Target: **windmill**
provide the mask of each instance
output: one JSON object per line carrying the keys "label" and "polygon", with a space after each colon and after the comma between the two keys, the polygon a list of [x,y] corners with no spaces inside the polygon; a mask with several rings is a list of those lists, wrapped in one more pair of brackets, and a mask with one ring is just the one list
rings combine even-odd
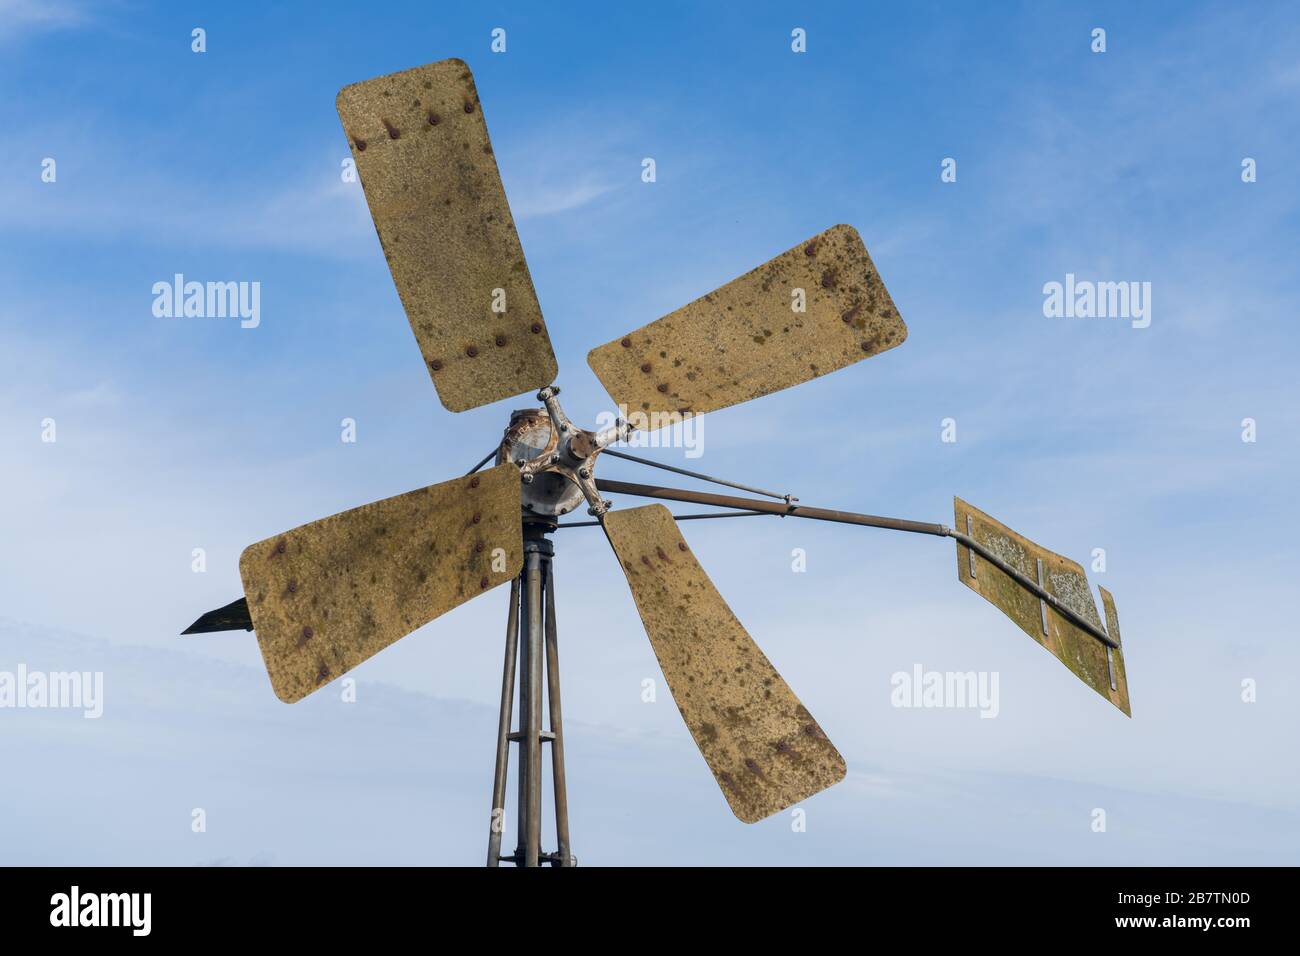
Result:
{"label": "windmill", "polygon": [[[502,184],[471,72],[463,61],[450,59],[347,86],[336,102],[384,253],[437,395],[455,413],[536,390],[540,405],[514,412],[496,448],[466,475],[337,514],[251,544],[239,559],[245,597],[201,616],[185,633],[253,629],[276,696],[294,703],[445,612],[502,584],[510,589],[487,864],[572,866],[565,778],[551,534],[560,528],[599,524],[623,570],[647,635],[684,721],[736,818],[753,823],[834,785],[846,774],[843,758],[720,596],[678,529],[680,520],[779,514],[953,539],[959,580],[994,605],[1097,692],[1128,715],[1129,701],[1115,603],[1102,587],[1103,625],[1082,566],[1043,548],[961,499],[955,499],[954,526],[808,507],[795,498],[640,458],[613,447],[633,435],[788,388],[900,346],[907,330],[855,229],[837,224],[675,312],[592,350],[587,361],[622,413],[614,424],[596,431],[572,423],[560,405],[556,361]],[[594,471],[603,453],[749,492],[743,496],[599,479]],[[511,854],[502,853],[511,744],[518,745],[517,843]],[[549,746],[557,842],[554,852],[541,850],[543,751]],[[661,503],[613,511],[605,493],[720,507],[718,512],[675,516]],[[585,504],[589,521],[560,521]]]}

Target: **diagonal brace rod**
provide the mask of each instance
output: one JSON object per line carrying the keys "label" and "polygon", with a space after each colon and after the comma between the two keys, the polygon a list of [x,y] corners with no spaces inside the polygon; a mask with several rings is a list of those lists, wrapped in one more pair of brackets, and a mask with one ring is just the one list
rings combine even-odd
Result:
{"label": "diagonal brace rod", "polygon": [[799,499],[787,494],[779,494],[712,476],[644,458],[609,448],[604,448],[603,454],[635,462],[712,483],[730,487],[790,503]]}

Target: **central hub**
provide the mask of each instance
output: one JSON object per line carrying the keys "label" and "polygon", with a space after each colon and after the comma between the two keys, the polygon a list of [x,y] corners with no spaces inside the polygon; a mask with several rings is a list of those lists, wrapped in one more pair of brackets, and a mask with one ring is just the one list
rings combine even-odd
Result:
{"label": "central hub", "polygon": [[597,433],[580,429],[570,422],[558,401],[559,387],[547,386],[536,395],[545,407],[519,410],[513,413],[497,455],[498,464],[509,462],[519,467],[522,485],[521,496],[524,513],[546,518],[554,518],[572,511],[585,499],[588,513],[598,517],[604,514],[610,504],[601,498],[593,476],[595,460],[605,447],[627,438],[631,426],[623,419]]}
{"label": "central hub", "polygon": [[530,408],[513,411],[496,459],[498,464],[509,462],[521,466],[521,476],[526,479],[520,489],[524,513],[548,517],[556,517],[569,513],[584,502],[584,493],[577,481],[562,467],[565,457],[562,438],[545,408]]}

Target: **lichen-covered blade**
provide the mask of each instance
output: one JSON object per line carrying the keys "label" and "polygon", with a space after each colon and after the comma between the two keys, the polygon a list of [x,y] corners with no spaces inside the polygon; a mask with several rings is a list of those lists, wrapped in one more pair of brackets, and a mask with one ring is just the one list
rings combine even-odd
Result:
{"label": "lichen-covered blade", "polygon": [[663,318],[590,351],[588,362],[624,416],[636,427],[649,430],[674,421],[679,413],[706,413],[778,391],[837,370],[901,344],[908,332],[858,233],[851,226],[837,225]]}
{"label": "lichen-covered blade", "polygon": [[[989,562],[957,542],[957,567],[959,579],[1007,615],[1012,621],[1065,664],[1080,679],[1127,715],[1131,715],[1122,648],[1113,650],[1074,624]],[[956,530],[971,537],[1021,573],[1034,580],[1076,614],[1105,631],[1119,643],[1118,621],[1110,593],[1101,588],[1108,623],[1103,627],[1085,571],[1079,564],[1036,544],[961,499],[954,498]]]}
{"label": "lichen-covered blade", "polygon": [[604,529],[624,570],[644,626],[681,714],[735,816],[745,823],[754,823],[839,782],[845,775],[845,761],[731,611],[689,549],[668,510],[660,504],[606,513]]}
{"label": "lichen-covered blade", "polygon": [[286,702],[295,702],[426,623],[519,574],[523,559],[518,468],[506,465],[368,504],[294,529],[249,546],[241,555],[240,570],[252,622],[275,693]]}
{"label": "lichen-covered blade", "polygon": [[483,112],[469,68],[460,59],[450,59],[344,87],[337,97],[337,108],[393,279],[440,399],[449,410],[459,412],[552,384],[558,368],[487,133]]}

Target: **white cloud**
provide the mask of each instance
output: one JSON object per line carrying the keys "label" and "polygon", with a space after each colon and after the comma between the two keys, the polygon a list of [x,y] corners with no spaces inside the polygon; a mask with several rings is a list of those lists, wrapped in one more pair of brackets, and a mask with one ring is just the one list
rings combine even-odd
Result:
{"label": "white cloud", "polygon": [[80,27],[86,25],[91,18],[84,4],[63,0],[0,0],[0,40],[11,40],[27,34]]}

